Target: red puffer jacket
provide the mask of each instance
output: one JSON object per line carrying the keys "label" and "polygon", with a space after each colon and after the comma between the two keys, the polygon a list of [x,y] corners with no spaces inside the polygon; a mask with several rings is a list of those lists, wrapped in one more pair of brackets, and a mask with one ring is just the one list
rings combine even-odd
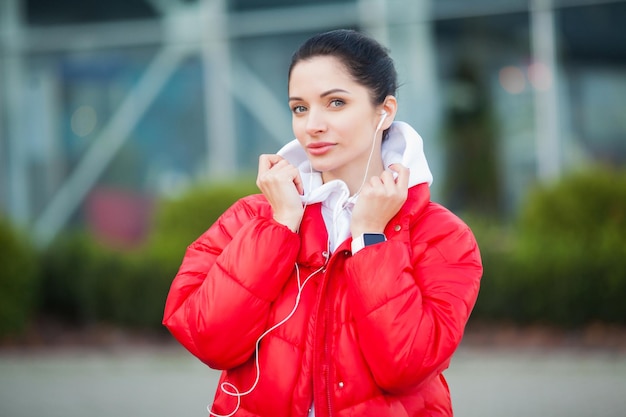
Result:
{"label": "red puffer jacket", "polygon": [[[450,395],[442,373],[461,340],[465,325],[477,297],[482,269],[478,248],[470,230],[461,220],[441,206],[431,202],[428,186],[423,184],[410,188],[406,204],[386,227],[387,242],[366,247],[352,257],[349,239],[327,258],[327,235],[319,204],[307,206],[298,235],[273,220],[270,206],[262,195],[246,197],[235,204],[206,232],[188,248],[167,300],[163,322],[180,343],[210,367],[223,370],[220,382],[232,383],[241,394],[254,387],[237,408],[237,399],[218,388],[212,411],[223,416],[237,410],[236,416],[306,417],[314,399],[316,417],[333,416],[452,416]],[[296,311],[290,319],[261,339],[258,351],[260,375],[256,385],[256,342],[265,331],[288,316],[296,302],[299,283],[314,274],[304,287]]]}

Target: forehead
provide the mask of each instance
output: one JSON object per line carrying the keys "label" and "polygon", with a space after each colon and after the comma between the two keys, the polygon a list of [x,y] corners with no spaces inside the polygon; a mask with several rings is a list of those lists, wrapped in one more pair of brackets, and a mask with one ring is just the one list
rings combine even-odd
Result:
{"label": "forehead", "polygon": [[338,58],[331,56],[317,56],[300,61],[293,67],[289,81],[289,90],[290,94],[299,92],[320,90],[324,91],[333,88],[342,88],[346,89],[349,87],[352,89],[362,87],[357,83],[354,80],[343,63]]}

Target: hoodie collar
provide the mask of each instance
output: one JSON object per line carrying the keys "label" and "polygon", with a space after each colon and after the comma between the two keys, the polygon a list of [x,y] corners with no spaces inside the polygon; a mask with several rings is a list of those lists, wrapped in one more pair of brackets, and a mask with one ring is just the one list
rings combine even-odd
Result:
{"label": "hoodie collar", "polygon": [[[382,156],[385,168],[397,162],[410,168],[409,187],[424,183],[431,185],[433,180],[423,149],[423,141],[421,137],[409,124],[399,121],[394,121],[389,129],[387,138],[382,145]],[[330,201],[353,205],[354,201],[350,201],[347,184],[340,180],[334,180],[324,184],[320,172],[313,170],[305,151],[295,138],[278,151],[279,155],[299,169],[304,189],[303,202],[307,204]]]}

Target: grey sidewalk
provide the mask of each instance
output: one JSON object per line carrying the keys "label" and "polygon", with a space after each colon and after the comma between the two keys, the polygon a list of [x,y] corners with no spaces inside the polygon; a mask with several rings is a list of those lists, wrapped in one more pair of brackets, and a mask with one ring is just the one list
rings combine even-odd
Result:
{"label": "grey sidewalk", "polygon": [[[36,353],[0,353],[0,417],[121,417],[204,417],[217,382],[217,375],[180,348],[158,349],[147,347],[107,351],[83,350]],[[626,354],[595,352],[482,349],[462,347],[457,354],[447,375],[452,394],[456,417],[600,417],[624,417],[626,413]]]}
{"label": "grey sidewalk", "polygon": [[626,354],[553,350],[548,351],[530,350],[488,350],[460,349],[447,374],[454,405],[456,417],[620,417],[626,416]]}

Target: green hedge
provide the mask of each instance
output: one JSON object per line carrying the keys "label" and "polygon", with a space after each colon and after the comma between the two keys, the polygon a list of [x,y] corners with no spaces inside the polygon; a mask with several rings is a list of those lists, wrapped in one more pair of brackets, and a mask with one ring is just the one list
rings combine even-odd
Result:
{"label": "green hedge", "polygon": [[482,249],[485,270],[479,301],[475,310],[477,317],[528,323],[540,322],[571,327],[598,321],[626,324],[626,304],[622,301],[626,290],[626,171],[604,168],[596,168],[570,175],[551,185],[537,187],[531,191],[512,228],[498,228],[501,238],[496,240],[479,221],[472,226]]}
{"label": "green hedge", "polygon": [[476,305],[472,314],[472,320],[491,321],[504,321],[521,322],[526,321],[526,314],[523,310],[522,300],[528,297],[526,285],[519,271],[515,256],[515,250],[517,243],[516,236],[511,226],[477,215],[462,217],[472,229],[479,246],[483,265],[483,273],[479,295]]}
{"label": "green hedge", "polygon": [[57,241],[41,254],[42,274],[42,285],[41,314],[54,317],[79,326],[104,322],[139,328],[160,329],[164,303],[176,267],[156,257],[146,250],[122,251],[100,245],[91,236],[78,234],[65,236]]}
{"label": "green hedge", "polygon": [[50,315],[80,325],[107,322],[127,326],[161,330],[161,320],[167,292],[181,261],[186,247],[212,224],[225,209],[242,196],[257,191],[253,181],[240,180],[222,184],[198,186],[191,189],[179,198],[162,200],[158,205],[151,235],[146,246],[132,251],[120,251],[97,243],[92,236],[85,234],[66,234],[49,246],[40,256],[42,268],[42,285],[41,314]]}
{"label": "green hedge", "polygon": [[597,169],[574,174],[554,185],[537,188],[530,195],[520,217],[519,228],[520,243],[518,253],[521,264],[525,265],[530,282],[546,295],[537,298],[529,315],[536,320],[542,319],[559,324],[577,325],[595,320],[626,323],[626,303],[622,302],[626,291],[626,170]]}
{"label": "green hedge", "polygon": [[16,335],[23,331],[34,314],[36,300],[39,289],[39,277],[34,247],[5,220],[0,217],[0,266],[1,270],[0,277],[0,338]]}
{"label": "green hedge", "polygon": [[[517,218],[507,224],[482,216],[464,217],[476,235],[483,259],[484,271],[479,298],[472,319],[513,322],[523,324],[542,322],[562,326],[578,326],[597,321],[626,325],[626,303],[622,302],[626,291],[626,171],[596,169],[566,177],[555,184],[536,188],[529,194]],[[33,314],[57,316],[63,320],[79,324],[106,322],[127,326],[162,330],[161,317],[167,292],[184,254],[185,248],[202,233],[238,198],[258,191],[252,179],[194,187],[177,199],[165,199],[159,203],[151,234],[145,247],[132,251],[120,251],[97,244],[91,236],[67,234],[39,253],[5,223],[0,222],[0,262],[4,271],[0,276],[0,336],[22,332]]]}
{"label": "green hedge", "polygon": [[191,188],[178,198],[165,199],[159,202],[155,216],[151,234],[148,245],[152,255],[178,267],[187,247],[214,223],[223,212],[241,197],[259,192],[254,179],[250,178],[243,178],[221,183],[207,184],[201,184]]}

